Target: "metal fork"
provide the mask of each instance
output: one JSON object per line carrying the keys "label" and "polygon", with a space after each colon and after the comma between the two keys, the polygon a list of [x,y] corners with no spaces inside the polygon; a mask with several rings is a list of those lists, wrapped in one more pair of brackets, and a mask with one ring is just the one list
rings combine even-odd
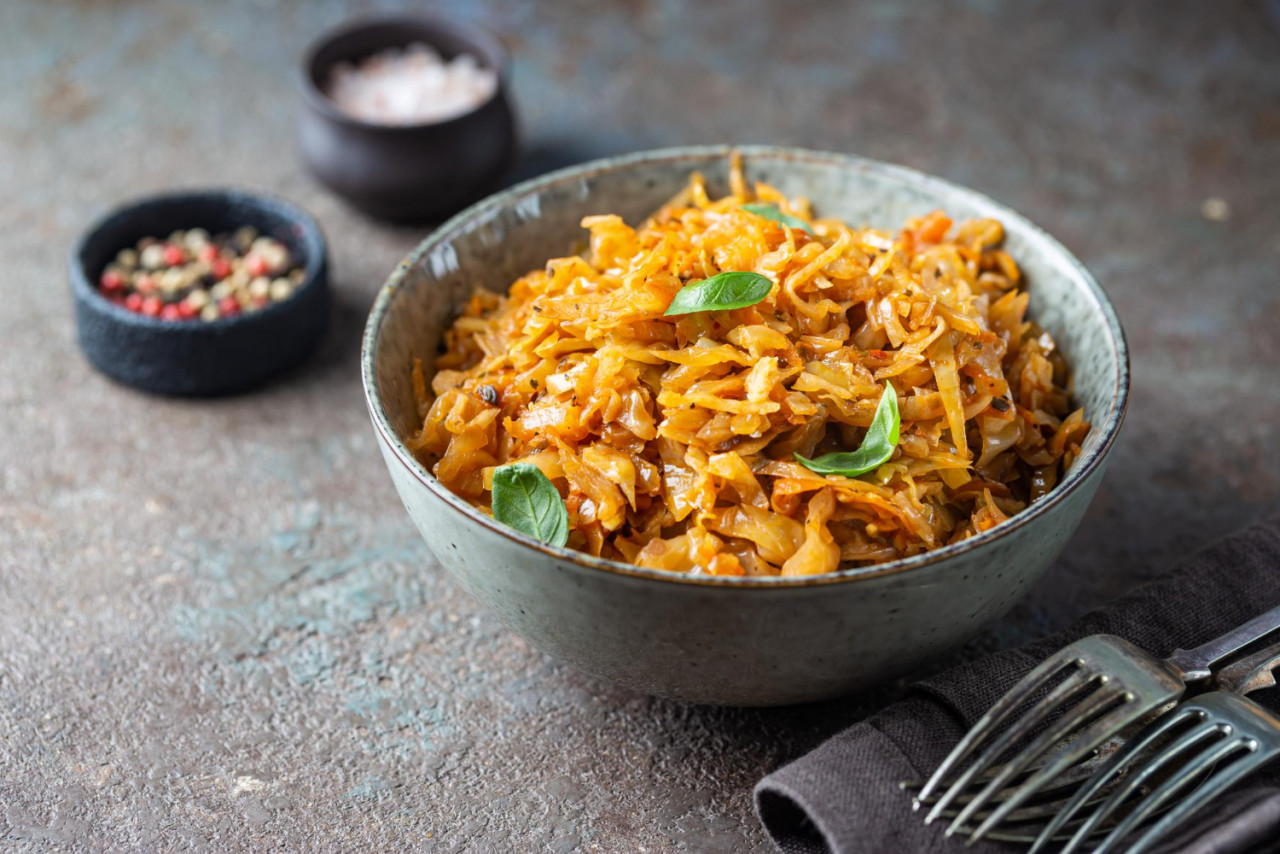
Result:
{"label": "metal fork", "polygon": [[[1280,754],[1280,719],[1245,698],[1250,692],[1276,684],[1273,670],[1280,662],[1280,643],[1222,668],[1213,679],[1219,689],[1180,704],[1175,710],[1148,725],[1105,762],[1038,836],[1029,854],[1044,850],[1054,836],[1075,819],[1085,818],[1059,854],[1071,854],[1125,804],[1131,808],[1093,852],[1099,854],[1114,850],[1125,836],[1196,783],[1200,784],[1172,808],[1128,849],[1128,854],[1141,854],[1229,786]],[[1115,788],[1100,804],[1094,797],[1110,784]],[[1164,779],[1144,794],[1141,787],[1165,774]],[[1172,739],[1143,758],[1143,753],[1164,739]],[[1082,808],[1091,802],[1097,806],[1092,814],[1082,815]],[[1131,798],[1141,792],[1136,804]]]}
{"label": "metal fork", "polygon": [[[1095,773],[1124,742],[1123,733],[1107,742],[1078,764],[1054,779],[1032,798],[1007,815],[999,827],[989,832],[985,838],[1002,841],[1021,842],[1027,845],[1034,843],[1044,827],[1062,811],[1081,788],[1092,780]],[[1008,786],[990,800],[984,811],[976,814],[970,821],[977,822],[983,820],[1011,794],[1016,791],[1021,783],[1038,769],[1033,766],[1014,778]],[[940,817],[953,819],[973,796],[966,794],[958,797]],[[1068,840],[1080,821],[1058,827],[1054,839]],[[925,782],[906,781],[898,785],[906,792],[919,793]],[[1109,787],[1104,787],[1083,806],[1095,806],[1110,794]],[[1003,766],[997,766],[984,773],[979,782],[983,784],[1001,771]],[[962,835],[973,831],[971,824],[960,829]],[[1109,826],[1094,830],[1098,833],[1109,831]],[[932,802],[924,803],[932,808]]]}
{"label": "metal fork", "polygon": [[[995,807],[968,835],[971,843],[984,837],[1012,812],[1112,736],[1181,698],[1187,686],[1210,679],[1212,665],[1280,627],[1279,605],[1221,637],[1190,650],[1179,650],[1163,661],[1127,641],[1110,635],[1093,635],[1069,645],[1042,662],[1011,689],[970,730],[932,776],[916,799],[917,808],[946,786],[924,820],[931,824],[976,781],[986,785],[956,815],[945,832],[948,837],[961,830],[1018,776],[1048,752],[1055,751]],[[1030,740],[992,775],[986,775],[1003,755],[1028,736]],[[958,777],[948,778],[982,746],[982,751]],[[1047,690],[1020,715],[1016,715],[1022,707]]]}

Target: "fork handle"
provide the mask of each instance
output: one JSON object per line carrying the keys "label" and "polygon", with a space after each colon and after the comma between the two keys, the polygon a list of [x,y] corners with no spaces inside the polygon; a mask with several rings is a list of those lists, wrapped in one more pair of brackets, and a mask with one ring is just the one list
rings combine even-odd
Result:
{"label": "fork handle", "polygon": [[1214,676],[1214,681],[1219,689],[1243,696],[1258,690],[1275,685],[1276,681],[1273,672],[1280,663],[1280,642],[1274,642],[1269,646],[1241,659],[1234,660],[1217,670]]}
{"label": "fork handle", "polygon": [[1206,680],[1212,676],[1211,666],[1251,643],[1261,639],[1280,628],[1280,604],[1233,630],[1206,643],[1188,650],[1177,649],[1166,661],[1182,672],[1184,681],[1189,683]]}

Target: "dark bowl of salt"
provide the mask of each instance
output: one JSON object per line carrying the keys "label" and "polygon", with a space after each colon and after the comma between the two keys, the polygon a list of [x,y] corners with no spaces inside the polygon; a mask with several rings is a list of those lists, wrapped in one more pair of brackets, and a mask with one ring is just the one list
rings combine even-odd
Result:
{"label": "dark bowl of salt", "polygon": [[480,28],[426,15],[366,18],[343,25],[321,36],[304,56],[301,85],[304,105],[297,123],[298,141],[303,160],[319,181],[357,208],[374,217],[394,221],[438,221],[497,188],[518,154],[516,123],[505,89],[510,60],[497,38]]}

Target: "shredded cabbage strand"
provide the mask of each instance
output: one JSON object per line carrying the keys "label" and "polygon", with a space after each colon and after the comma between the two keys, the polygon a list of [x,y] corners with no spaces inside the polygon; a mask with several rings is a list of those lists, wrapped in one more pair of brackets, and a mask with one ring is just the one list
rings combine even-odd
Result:
{"label": "shredded cabbage strand", "polygon": [[[491,511],[494,469],[512,463],[532,464],[557,488],[569,516],[568,547],[613,559],[672,571],[726,575],[807,575],[906,557],[972,536],[1001,523],[1053,488],[1078,456],[1090,426],[1070,403],[1068,368],[1052,339],[1029,318],[1018,265],[1001,247],[1004,229],[996,219],[954,223],[940,211],[907,221],[895,234],[814,216],[805,199],[789,199],[767,184],[747,185],[735,157],[729,195],[712,200],[701,175],[637,228],[608,213],[583,219],[591,240],[583,255],[555,258],[514,282],[506,296],[478,290],[446,333],[430,382],[419,361],[412,377],[424,423],[408,443],[444,485],[486,513]],[[814,473],[794,460],[859,449],[887,388],[896,387],[901,430],[892,455],[858,477]],[[731,270],[755,274],[776,284],[751,306],[665,315],[682,288]]]}

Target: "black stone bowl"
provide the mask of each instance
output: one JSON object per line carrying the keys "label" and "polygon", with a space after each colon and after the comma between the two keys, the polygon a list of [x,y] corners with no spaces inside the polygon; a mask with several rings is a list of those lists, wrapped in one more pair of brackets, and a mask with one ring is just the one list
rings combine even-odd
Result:
{"label": "black stone bowl", "polygon": [[[297,207],[278,199],[231,190],[210,190],[151,197],[128,204],[99,220],[77,241],[68,263],[80,347],[93,365],[112,378],[148,392],[181,396],[210,396],[246,390],[302,361],[313,349],[328,326],[330,310],[326,242],[315,219]],[[258,310],[210,322],[198,320],[169,321],[134,313],[107,300],[96,286],[102,272],[118,252],[148,235],[163,238],[175,230],[201,227],[213,234],[231,231],[247,225],[286,244],[294,260],[304,266],[305,278],[289,298]]]}
{"label": "black stone bowl", "polygon": [[[508,56],[498,40],[487,31],[452,21],[425,16],[368,18],[349,23],[322,36],[304,56],[301,85],[304,104],[298,123],[298,140],[304,162],[321,182],[357,208],[377,218],[399,222],[440,220],[496,189],[516,158],[517,138],[514,115],[507,96]],[[364,122],[344,114],[324,92],[331,68],[340,61],[357,61],[388,47],[404,47],[418,40],[436,49],[446,61],[464,52],[498,73],[498,84],[491,99],[470,112],[443,121],[411,125],[387,125]]]}

